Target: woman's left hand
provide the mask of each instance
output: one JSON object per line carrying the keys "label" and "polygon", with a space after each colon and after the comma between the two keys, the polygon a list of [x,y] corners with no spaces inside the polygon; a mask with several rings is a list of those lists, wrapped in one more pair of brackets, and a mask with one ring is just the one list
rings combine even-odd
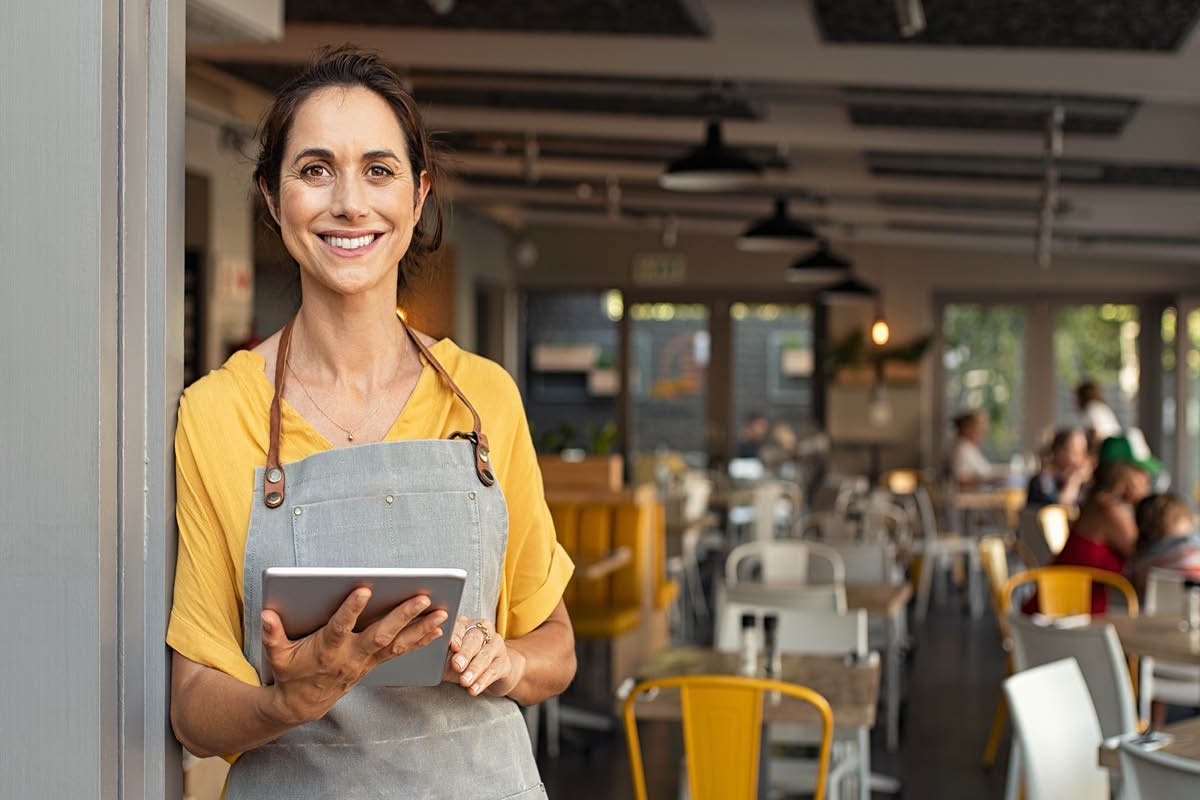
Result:
{"label": "woman's left hand", "polygon": [[503,696],[509,694],[519,683],[524,672],[525,658],[519,651],[510,647],[498,633],[490,620],[469,618],[460,615],[456,621],[449,645],[449,652],[442,681],[458,683],[474,697],[486,691],[490,695]]}

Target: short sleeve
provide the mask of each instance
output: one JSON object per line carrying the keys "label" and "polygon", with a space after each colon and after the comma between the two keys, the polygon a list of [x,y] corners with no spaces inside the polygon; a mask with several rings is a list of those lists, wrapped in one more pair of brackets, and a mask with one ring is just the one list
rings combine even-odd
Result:
{"label": "short sleeve", "polygon": [[509,540],[504,568],[507,604],[499,610],[503,615],[497,622],[498,631],[506,638],[513,639],[527,634],[542,624],[557,606],[574,571],[574,564],[557,540],[553,521],[545,499],[542,478],[519,393],[509,377],[505,374],[513,399],[512,433],[502,476],[502,488],[508,508],[509,524]]}
{"label": "short sleeve", "polygon": [[194,446],[204,440],[201,422],[191,408],[186,394],[181,401],[175,443],[176,469],[176,514],[178,529],[178,549],[172,609],[167,634],[167,644],[186,658],[228,674],[250,685],[260,686],[259,675],[242,653],[242,621],[241,594],[236,584],[238,572],[203,478],[202,460]]}

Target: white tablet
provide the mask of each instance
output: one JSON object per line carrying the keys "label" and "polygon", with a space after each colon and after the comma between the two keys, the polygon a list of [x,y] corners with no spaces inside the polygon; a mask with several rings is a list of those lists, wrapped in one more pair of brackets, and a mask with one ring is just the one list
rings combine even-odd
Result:
{"label": "white tablet", "polygon": [[[278,613],[289,640],[301,638],[323,627],[355,588],[368,587],[373,593],[358,620],[355,631],[361,631],[400,604],[418,594],[427,594],[432,602],[425,614],[441,609],[448,613],[443,635],[427,645],[380,664],[360,681],[361,686],[433,686],[441,682],[449,642],[466,578],[466,572],[460,569],[305,567],[270,567],[263,570],[263,607]],[[262,679],[265,685],[274,679],[264,654]]]}

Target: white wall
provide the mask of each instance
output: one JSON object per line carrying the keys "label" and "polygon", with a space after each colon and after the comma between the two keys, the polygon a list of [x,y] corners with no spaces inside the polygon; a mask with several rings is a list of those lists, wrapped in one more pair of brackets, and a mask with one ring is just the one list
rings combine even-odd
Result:
{"label": "white wall", "polygon": [[[1047,270],[1034,265],[1030,252],[976,251],[835,241],[834,250],[854,260],[857,277],[881,289],[885,315],[892,329],[892,341],[900,344],[936,330],[935,295],[1075,295],[1101,293],[1119,300],[1123,295],[1193,291],[1200,282],[1200,264],[1059,254]],[[664,251],[658,232],[544,227],[528,231],[540,251],[537,264],[516,274],[521,287],[606,288],[631,289],[631,264],[635,253]],[[789,256],[743,253],[735,249],[732,237],[684,233],[677,246],[688,258],[686,289],[736,289],[777,292],[782,300],[806,291],[783,280]],[[923,374],[921,441],[913,455],[929,466],[934,463],[934,422],[933,361],[927,357]],[[831,308],[830,330],[834,339],[857,326],[869,326],[875,309],[867,306]]]}
{"label": "white wall", "polygon": [[203,175],[209,180],[209,239],[207,251],[207,340],[205,344],[206,364],[200,365],[200,374],[220,366],[230,345],[243,341],[248,337],[253,314],[253,280],[248,287],[231,285],[241,274],[253,278],[253,209],[251,190],[252,161],[222,139],[222,126],[189,114],[186,123],[186,166],[188,171]]}
{"label": "white wall", "polygon": [[[459,204],[448,208],[446,238],[455,250],[456,307],[455,312],[455,340],[461,346],[471,351],[504,353],[499,360],[511,373],[516,374],[518,324],[515,311],[515,274],[512,257],[513,239],[508,230],[495,222]],[[506,298],[501,348],[483,347],[480,338],[489,334],[476,330],[475,291],[483,286],[497,291],[497,296]]]}

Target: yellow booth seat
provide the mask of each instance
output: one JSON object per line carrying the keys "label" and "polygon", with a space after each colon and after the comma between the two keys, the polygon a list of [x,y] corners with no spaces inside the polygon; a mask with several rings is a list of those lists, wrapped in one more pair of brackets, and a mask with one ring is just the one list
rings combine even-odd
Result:
{"label": "yellow booth seat", "polygon": [[633,665],[668,643],[666,611],[679,588],[665,577],[665,513],[652,486],[616,490],[560,489],[547,488],[547,498],[559,541],[577,566],[564,598],[581,652],[605,664],[604,674],[595,676],[596,699],[632,673]]}

